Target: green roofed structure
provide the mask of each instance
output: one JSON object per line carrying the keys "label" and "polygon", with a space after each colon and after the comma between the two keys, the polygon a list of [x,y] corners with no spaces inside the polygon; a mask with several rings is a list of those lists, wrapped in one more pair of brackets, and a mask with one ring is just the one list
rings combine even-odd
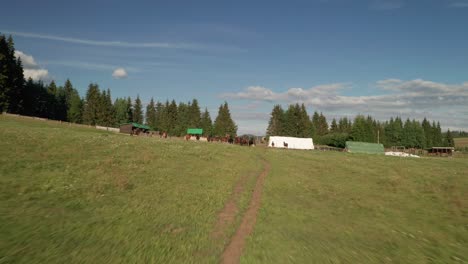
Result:
{"label": "green roofed structure", "polygon": [[203,129],[199,128],[191,128],[187,129],[187,134],[190,135],[202,135],[203,133]]}
{"label": "green roofed structure", "polygon": [[384,148],[383,144],[371,143],[366,142],[362,142],[346,141],[346,148],[348,152],[352,153],[356,153],[377,154],[385,154]]}
{"label": "green roofed structure", "polygon": [[130,135],[144,133],[148,132],[151,128],[148,126],[142,124],[131,122],[133,123],[129,123],[121,124],[120,127],[120,131],[121,133],[132,134]]}

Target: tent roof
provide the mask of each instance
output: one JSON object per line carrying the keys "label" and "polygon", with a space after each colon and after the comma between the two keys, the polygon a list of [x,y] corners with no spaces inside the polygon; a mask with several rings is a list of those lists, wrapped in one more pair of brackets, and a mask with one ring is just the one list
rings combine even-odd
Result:
{"label": "tent roof", "polygon": [[203,133],[203,129],[199,128],[188,128],[187,130],[187,134],[202,135]]}

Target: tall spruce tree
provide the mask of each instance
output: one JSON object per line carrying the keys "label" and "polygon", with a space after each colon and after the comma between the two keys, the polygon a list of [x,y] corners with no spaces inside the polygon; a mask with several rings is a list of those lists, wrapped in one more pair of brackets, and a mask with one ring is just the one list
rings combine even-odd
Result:
{"label": "tall spruce tree", "polygon": [[156,112],[154,100],[155,99],[151,98],[150,103],[147,105],[145,115],[145,120],[146,124],[152,128],[152,129],[156,129]]}
{"label": "tall spruce tree", "polygon": [[232,137],[235,137],[237,133],[237,126],[232,119],[230,114],[229,107],[227,102],[223,102],[225,103],[219,106],[218,115],[215,120],[214,125],[214,135],[216,136],[220,136],[224,137],[224,136],[228,135]]}
{"label": "tall spruce tree", "polygon": [[199,128],[201,125],[201,112],[199,104],[197,99],[193,99],[191,103],[190,105],[189,103],[189,111],[188,116],[189,114],[189,120],[188,127],[193,128]]}
{"label": "tall spruce tree", "polygon": [[200,123],[201,123],[201,127],[203,130],[203,135],[208,137],[211,136],[212,136],[212,131],[213,127],[212,120],[209,113],[207,108],[205,108],[205,110],[202,115]]}
{"label": "tall spruce tree", "polygon": [[143,113],[141,100],[140,99],[138,94],[137,97],[135,100],[133,111],[133,122],[139,123],[142,124],[143,122]]}
{"label": "tall spruce tree", "polygon": [[83,102],[83,101],[76,90],[72,91],[72,92],[70,96],[69,103],[69,107],[67,113],[67,118],[69,122],[78,123],[82,123]]}
{"label": "tall spruce tree", "polygon": [[98,85],[96,84],[91,83],[88,88],[85,99],[85,102],[83,110],[83,123],[85,124],[92,125],[96,125],[98,121],[98,111],[101,103],[100,92]]}
{"label": "tall spruce tree", "polygon": [[268,137],[269,136],[280,136],[284,135],[285,117],[285,113],[281,106],[282,105],[275,105],[272,110],[271,115],[266,133]]}
{"label": "tall spruce tree", "polygon": [[452,133],[450,130],[451,129],[448,129],[445,135],[444,144],[445,146],[450,147],[455,147],[455,144]]}
{"label": "tall spruce tree", "polygon": [[171,135],[176,135],[177,131],[178,121],[178,109],[176,101],[173,99],[169,104],[167,108],[166,115],[167,115],[166,118],[168,133]]}

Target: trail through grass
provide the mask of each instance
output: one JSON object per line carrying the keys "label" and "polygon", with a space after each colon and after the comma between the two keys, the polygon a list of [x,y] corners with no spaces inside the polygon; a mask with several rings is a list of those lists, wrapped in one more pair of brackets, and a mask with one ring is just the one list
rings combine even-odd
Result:
{"label": "trail through grass", "polygon": [[[212,241],[210,233],[216,221],[218,211],[222,209],[236,181],[244,174],[261,172],[262,166],[253,150],[227,145],[133,137],[84,128],[70,128],[66,126],[0,116],[0,223],[0,263],[18,262],[23,263],[183,263],[217,262],[226,241]],[[244,209],[249,199],[243,198],[241,205]]]}

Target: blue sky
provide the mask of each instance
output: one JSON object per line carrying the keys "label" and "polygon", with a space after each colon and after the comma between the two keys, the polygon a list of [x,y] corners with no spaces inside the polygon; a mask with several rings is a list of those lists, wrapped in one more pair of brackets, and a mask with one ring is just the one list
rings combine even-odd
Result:
{"label": "blue sky", "polygon": [[29,76],[63,83],[68,77],[83,96],[89,82],[97,82],[101,88],[110,88],[114,97],[140,95],[143,101],[173,99],[186,102],[196,97],[202,106],[207,106],[214,120],[219,105],[225,100],[229,103],[240,133],[264,134],[272,106],[277,103],[286,107],[290,103],[305,103],[310,111],[323,111],[329,118],[362,114],[370,114],[382,120],[395,115],[419,119],[425,116],[441,121],[443,128],[468,129],[468,0],[426,0],[422,1],[388,0],[347,0],[273,1],[93,1],[26,1],[16,0],[2,4],[2,20],[0,32],[13,35],[18,53],[22,58]]}

